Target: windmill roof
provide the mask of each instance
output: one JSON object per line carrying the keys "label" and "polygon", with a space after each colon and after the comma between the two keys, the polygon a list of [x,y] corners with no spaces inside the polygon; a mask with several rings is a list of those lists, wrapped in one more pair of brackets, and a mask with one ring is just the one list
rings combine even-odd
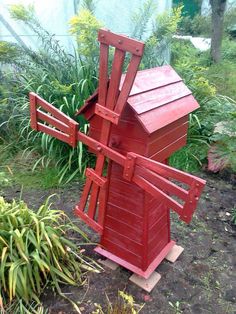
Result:
{"label": "windmill roof", "polygon": [[[127,102],[132,109],[135,115],[148,134],[150,134],[190,113],[199,107],[199,105],[192,95],[191,91],[189,90],[180,77],[173,69],[170,65],[166,65],[161,67],[157,67],[150,69],[138,71]],[[89,120],[94,113],[92,109],[93,105],[97,99],[97,90],[86,102],[84,106],[78,111],[78,114],[82,114],[86,112],[91,113],[85,117]],[[122,86],[126,75],[122,75],[120,86]]]}

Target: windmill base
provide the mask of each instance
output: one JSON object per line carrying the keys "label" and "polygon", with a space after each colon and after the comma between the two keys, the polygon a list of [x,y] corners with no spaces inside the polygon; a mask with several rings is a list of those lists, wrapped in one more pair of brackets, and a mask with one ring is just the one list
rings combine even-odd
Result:
{"label": "windmill base", "polygon": [[144,271],[140,268],[139,268],[109,252],[105,250],[98,246],[94,250],[101,255],[122,266],[127,269],[142,277],[146,279],[148,279],[157,267],[168,254],[172,249],[175,245],[175,241],[171,240],[163,249],[157,256],[145,271]]}

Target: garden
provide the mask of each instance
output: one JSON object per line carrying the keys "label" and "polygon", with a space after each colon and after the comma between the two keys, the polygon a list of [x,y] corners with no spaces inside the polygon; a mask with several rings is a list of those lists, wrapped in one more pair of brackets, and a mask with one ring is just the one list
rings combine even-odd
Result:
{"label": "garden", "polygon": [[[170,55],[170,64],[184,81],[200,105],[199,109],[190,114],[187,145],[173,154],[169,161],[171,166],[203,178],[207,183],[192,222],[188,225],[181,222],[176,215],[172,214],[172,237],[184,248],[184,252],[174,264],[164,261],[157,267],[162,279],[150,294],[128,281],[132,272],[120,267],[113,271],[99,264],[99,256],[93,251],[100,238],[74,214],[72,210],[80,199],[85,182],[85,171],[87,167],[95,167],[94,155],[81,142],[74,148],[46,134],[32,130],[30,126],[29,92],[34,92],[79,123],[80,131],[87,134],[90,124],[81,116],[74,116],[76,112],[96,89],[98,85],[99,46],[97,40],[98,29],[106,26],[96,18],[96,2],[84,0],[81,8],[67,23],[76,44],[72,53],[68,53],[61,43],[41,24],[33,6],[13,5],[9,7],[11,18],[30,30],[38,39],[40,49],[34,50],[20,42],[0,41],[0,197],[0,313],[95,313],[99,314],[112,313],[236,313],[236,307],[236,96],[236,36],[233,30],[236,24],[236,7],[233,6],[224,13],[223,35],[220,60],[214,62],[209,50],[199,51],[189,41],[176,38],[175,34],[210,38],[211,16],[196,15],[192,18],[185,14],[184,6],[173,7],[171,11],[153,16],[155,5],[153,0],[146,0],[133,14],[130,37],[145,42],[145,51],[139,69],[146,69],[167,64],[166,55]],[[152,18],[152,26],[147,37],[147,26]]]}

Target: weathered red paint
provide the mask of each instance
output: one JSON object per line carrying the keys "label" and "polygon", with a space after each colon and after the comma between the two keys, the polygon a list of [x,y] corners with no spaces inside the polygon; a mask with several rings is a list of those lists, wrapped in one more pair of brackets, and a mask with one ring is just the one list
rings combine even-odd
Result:
{"label": "weathered red paint", "polygon": [[[204,180],[167,166],[167,158],[175,151],[186,144],[189,113],[198,108],[198,104],[175,71],[169,66],[164,66],[138,72],[138,67],[143,53],[144,43],[104,30],[100,30],[98,37],[100,44],[99,88],[86,102],[84,106],[76,113],[85,115],[90,124],[89,136],[81,133],[76,122],[65,115],[35,94],[30,93],[31,115],[31,125],[35,130],[47,133],[75,147],[78,141],[83,142],[93,152],[97,155],[97,161],[95,169],[86,169],[87,178],[82,196],[79,203],[75,208],[75,213],[97,232],[101,234],[100,246],[96,248],[97,252],[147,279],[165,257],[175,243],[170,236],[170,209],[174,210],[184,222],[189,223],[196,208],[198,199],[205,184]],[[108,72],[108,64],[109,46],[116,47],[110,76]],[[131,54],[130,63],[126,74],[121,75],[126,52]],[[105,164],[105,158],[109,158],[107,175],[103,175]],[[184,183],[184,187],[177,185],[176,181]]]}

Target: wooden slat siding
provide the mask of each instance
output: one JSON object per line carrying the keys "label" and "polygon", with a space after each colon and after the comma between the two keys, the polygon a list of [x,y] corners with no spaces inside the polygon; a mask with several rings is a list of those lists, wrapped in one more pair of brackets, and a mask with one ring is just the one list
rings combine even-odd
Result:
{"label": "wooden slat siding", "polygon": [[[159,225],[158,231],[157,229],[155,234],[155,231],[150,238],[148,244],[149,250],[149,254],[151,250],[158,245],[158,243],[165,239],[167,245],[167,241],[166,241],[168,237],[167,235],[169,231],[168,232],[167,223],[167,216],[164,216],[163,218],[162,225]],[[161,247],[160,251],[162,249]],[[163,222],[165,221],[166,223]]]}
{"label": "wooden slat siding", "polygon": [[63,132],[67,134],[69,133],[69,127],[67,125],[60,121],[56,119],[52,116],[50,116],[41,111],[37,109],[37,118],[40,120],[47,122],[49,124],[50,124],[58,129]]}
{"label": "wooden slat siding", "polygon": [[[130,96],[143,92],[154,89],[177,82],[182,81],[182,80],[176,72],[168,65],[164,65],[164,66],[147,69],[138,71],[133,85],[130,94]],[[122,74],[121,82],[120,87],[121,87],[124,81],[126,74]]]}
{"label": "wooden slat siding", "polygon": [[152,227],[158,220],[159,219],[164,215],[166,215],[166,210],[163,206],[163,202],[162,202],[160,207],[157,206],[156,209],[151,212],[149,210],[149,227],[152,228]]}
{"label": "wooden slat siding", "polygon": [[120,207],[116,205],[112,204],[108,202],[106,212],[107,216],[110,216],[116,219],[118,219],[122,222],[132,225],[140,226],[141,228],[143,221],[142,216],[138,215],[135,211],[135,213],[128,210]]}
{"label": "wooden slat siding", "polygon": [[149,193],[153,196],[158,198],[162,196],[166,198],[166,202],[170,208],[181,216],[183,213],[183,206],[163,192],[150,182],[139,176],[135,175],[133,177],[133,182],[134,182],[144,189],[145,191],[149,191]]}
{"label": "wooden slat siding", "polygon": [[122,193],[122,195],[129,197],[131,194],[132,192],[132,197],[136,199],[138,201],[142,201],[143,199],[142,190],[139,189],[134,187],[134,184],[127,181],[117,179],[116,176],[111,176],[110,181],[111,185],[110,186],[110,192],[118,193],[116,194]]}
{"label": "wooden slat siding", "polygon": [[136,116],[142,125],[147,131],[150,134],[160,129],[185,116],[193,111],[199,107],[197,101],[190,95],[174,101],[169,103],[164,106],[159,107],[139,115]]}
{"label": "wooden slat siding", "polygon": [[105,238],[104,239],[102,242],[102,246],[106,248],[106,250],[115,255],[134,265],[138,267],[141,267],[141,257],[136,255],[131,252],[127,250],[123,247],[121,247],[115,243],[115,244],[109,239]]}
{"label": "wooden slat siding", "polygon": [[187,136],[188,126],[188,122],[185,122],[185,123],[175,128],[173,128],[173,130],[160,137],[157,137],[156,140],[148,144],[148,156],[152,156],[154,154],[163,149],[167,146],[171,144],[178,139],[183,136]]}
{"label": "wooden slat siding", "polygon": [[[149,231],[149,237],[148,242],[149,244],[153,242],[151,241],[157,241],[159,238],[159,233],[163,225],[167,225],[167,215],[165,211],[160,217],[156,217],[156,219],[155,223],[150,226]],[[167,229],[168,231],[168,228]]]}
{"label": "wooden slat siding", "polygon": [[149,134],[149,139],[148,143],[151,144],[151,143],[156,141],[157,138],[160,138],[170,132],[174,129],[175,129],[179,126],[184,125],[182,124],[188,123],[188,115],[185,116],[165,126],[160,129],[159,129],[150,135]]}
{"label": "wooden slat siding", "polygon": [[144,48],[144,44],[143,42],[132,39],[129,38],[123,35],[118,35],[109,31],[105,29],[100,29],[98,33],[98,41],[99,41],[104,44],[113,46],[114,47],[118,48],[126,52],[130,52],[131,53],[138,56],[142,56],[143,54]]}
{"label": "wooden slat siding", "polygon": [[[109,143],[109,146],[116,151],[126,155],[127,151],[131,151],[137,153],[141,155],[145,155],[147,150],[144,142],[140,140],[140,141],[129,138],[124,135],[123,136],[115,135],[111,135]],[[117,143],[118,145],[115,144]]]}
{"label": "wooden slat siding", "polygon": [[121,91],[119,95],[115,109],[115,111],[119,114],[121,114],[123,111],[125,105],[126,105],[133,83],[135,79],[136,74],[142,57],[133,55],[131,58],[130,64],[129,64],[126,76]]}
{"label": "wooden slat siding", "polygon": [[129,98],[128,102],[138,115],[139,115],[152,110],[179,99],[192,94],[191,92],[183,82],[177,82],[170,85],[169,85],[153,90],[130,97]]}
{"label": "wooden slat siding", "polygon": [[36,94],[32,93],[29,93],[30,105],[30,122],[31,128],[37,131],[38,129],[37,122],[37,118],[36,101]]}
{"label": "wooden slat siding", "polygon": [[126,250],[131,252],[136,255],[139,256],[142,251],[142,244],[139,242],[132,240],[125,235],[118,232],[105,226],[104,227],[103,233],[104,232],[103,240],[107,239],[108,240]]}
{"label": "wooden slat siding", "polygon": [[[128,224],[121,221],[120,221],[119,217],[118,219],[115,219],[114,217],[107,215],[106,220],[106,224],[105,228],[108,228],[112,230],[119,231],[120,234],[124,235],[133,241],[138,242],[136,243],[141,243],[142,237],[142,230],[139,225],[138,228],[133,224]],[[114,228],[115,225],[115,230]]]}
{"label": "wooden slat siding", "polygon": [[147,257],[149,265],[156,257],[157,255],[157,251],[158,252],[160,253],[165,247],[169,242],[168,239],[168,235],[166,232],[165,234],[163,229],[163,234],[161,237],[159,242],[151,249],[149,249],[149,253]]}
{"label": "wooden slat siding", "polygon": [[66,124],[67,124],[71,121],[74,121],[72,122],[77,123],[72,119],[70,118],[62,112],[46,101],[37,95],[36,96],[36,101],[37,105],[42,107],[42,108],[50,113],[56,118],[62,122]]}
{"label": "wooden slat siding", "polygon": [[105,45],[101,43],[100,46],[100,53],[99,72],[99,84],[98,91],[99,89],[98,97],[98,101],[101,106],[105,106],[106,104],[107,93],[108,75],[108,60],[109,50],[109,46]]}
{"label": "wooden slat siding", "polygon": [[131,213],[134,211],[138,216],[143,216],[143,208],[144,207],[140,206],[140,202],[136,201],[137,200],[132,200],[130,196],[128,197],[124,196],[124,197],[120,195],[122,194],[115,193],[110,191],[108,199],[108,204],[119,207]]}
{"label": "wooden slat siding", "polygon": [[185,134],[184,136],[180,138],[176,141],[166,147],[160,151],[149,157],[152,159],[156,161],[162,162],[164,160],[169,157],[175,152],[179,149],[186,145],[187,141],[187,137]]}
{"label": "wooden slat siding", "polygon": [[40,123],[37,123],[37,130],[43,132],[52,136],[62,141],[68,143],[66,144],[70,144],[70,139],[69,135],[68,135],[57,130]]}
{"label": "wooden slat siding", "polygon": [[151,182],[166,193],[168,193],[170,195],[175,195],[179,198],[183,200],[186,200],[188,196],[188,192],[182,188],[173,183],[167,179],[153,172],[138,166],[137,166],[135,170],[135,174],[136,174]]}

